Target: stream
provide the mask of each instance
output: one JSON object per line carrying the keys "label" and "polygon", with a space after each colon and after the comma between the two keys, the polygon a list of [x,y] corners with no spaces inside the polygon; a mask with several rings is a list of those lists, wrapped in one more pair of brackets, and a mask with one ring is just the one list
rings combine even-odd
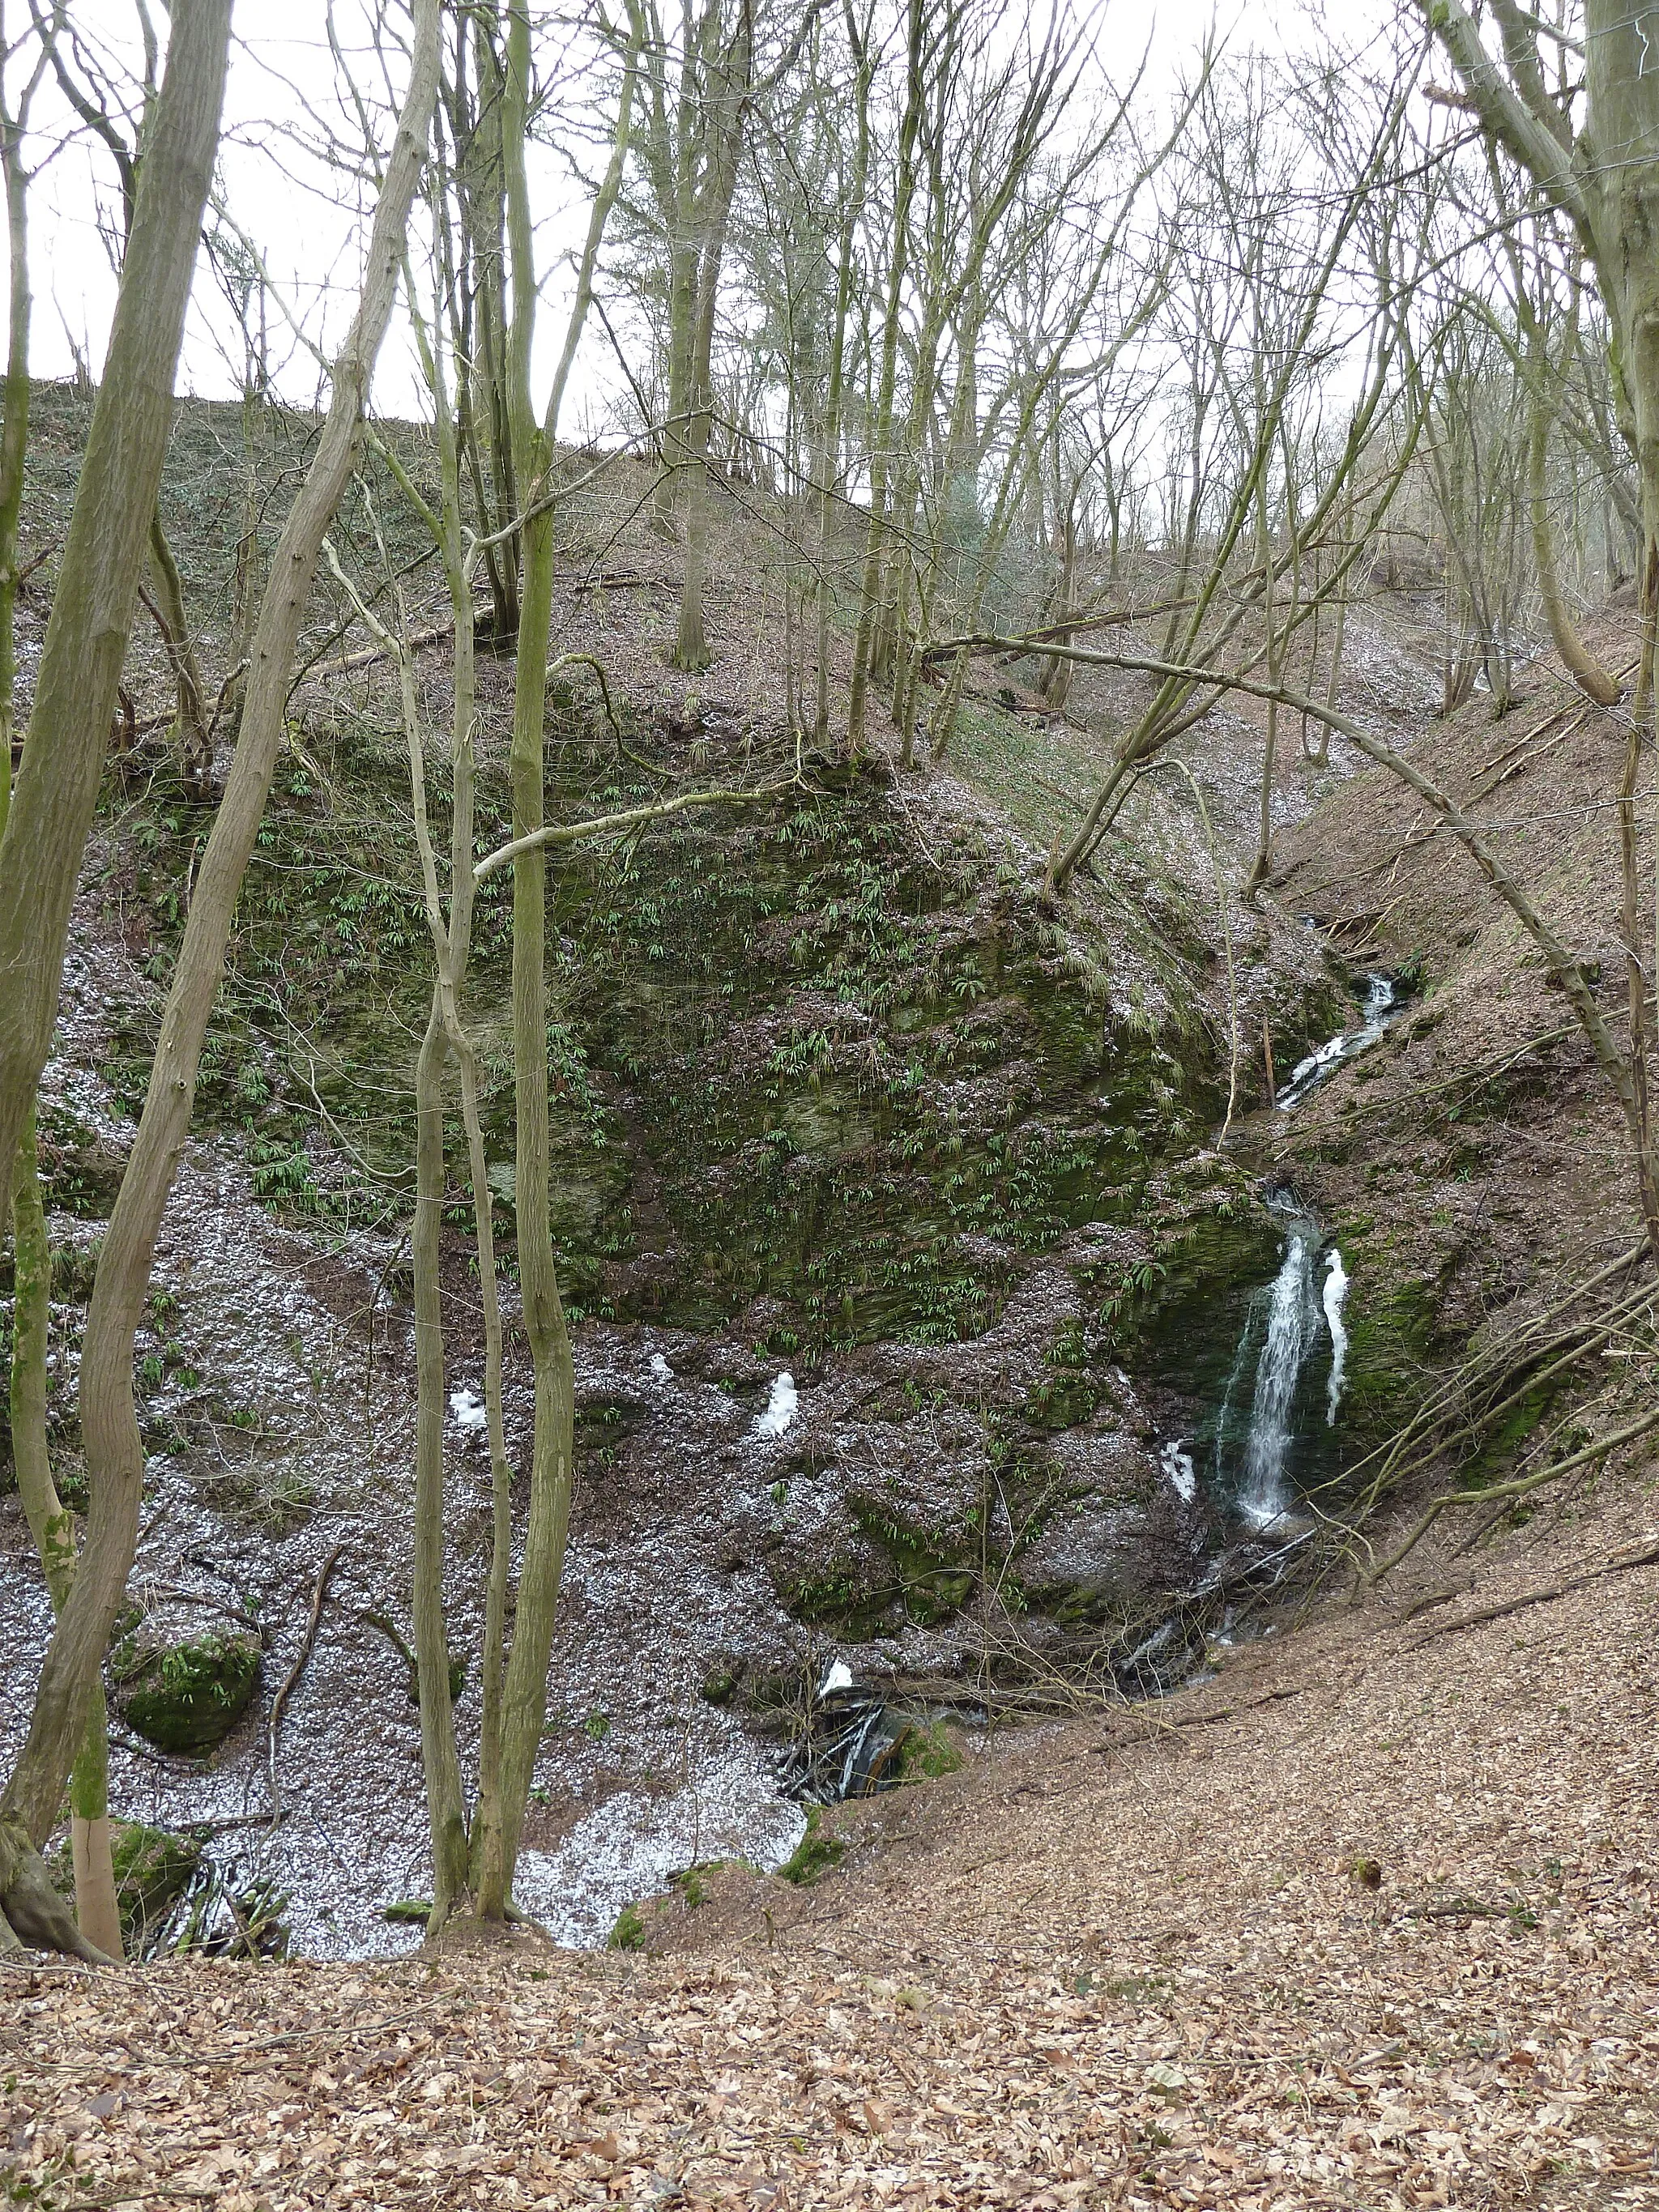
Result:
{"label": "stream", "polygon": [[[1285,1228],[1280,1264],[1273,1278],[1249,1296],[1231,1369],[1211,1423],[1202,1486],[1217,1508],[1231,1514],[1249,1534],[1269,1543],[1283,1542],[1307,1523],[1297,1509],[1297,1462],[1327,1460],[1345,1391],[1349,1337],[1343,1314],[1350,1282],[1345,1261],[1315,1212],[1288,1188],[1269,1191],[1266,1202]],[[1274,1103],[1277,1113],[1289,1112],[1336,1070],[1379,1042],[1401,1009],[1394,980],[1379,973],[1366,974],[1360,1023],[1337,1033],[1298,1062]],[[1188,1499],[1200,1483],[1194,1441],[1179,1437],[1162,1447],[1164,1473],[1181,1496]]]}
{"label": "stream", "polygon": [[[776,1867],[801,1836],[804,1803],[879,1785],[905,1716],[872,1682],[944,1678],[962,1666],[963,1632],[945,1611],[859,1643],[788,1617],[771,1568],[778,1544],[805,1545],[860,1467],[917,1467],[932,1481],[965,1464],[949,1430],[988,1358],[1041,1386],[1057,1320],[1075,1294],[1060,1256],[1042,1261],[984,1337],[927,1352],[895,1347],[805,1383],[741,1345],[664,1329],[591,1328],[577,1350],[579,1397],[621,1442],[589,1479],[573,1529],[554,1656],[554,1690],[518,1874],[520,1900],[565,1944],[601,1945],[623,1905],[660,1890],[672,1869],[729,1855]],[[428,1864],[417,1709],[373,1608],[397,1602],[407,1536],[399,1476],[412,1451],[407,1317],[388,1314],[374,1370],[366,1369],[349,1319],[395,1257],[389,1240],[361,1231],[324,1249],[270,1219],[234,1160],[190,1148],[157,1258],[157,1293],[191,1302],[188,1357],[149,1397],[149,1419],[206,1441],[217,1471],[210,1480],[153,1446],[134,1595],[180,1634],[233,1613],[258,1620],[267,1690],[296,1658],[309,1599],[331,1547],[342,1549],[321,1638],[286,1710],[280,1745],[267,1745],[259,1698],[211,1760],[169,1757],[115,1729],[112,1785],[125,1815],[207,1839],[196,1899],[225,1944],[236,1940],[225,1893],[257,1881],[283,1893],[293,1951],[313,1958],[367,1956],[412,1949],[421,1929],[385,1917],[392,1901],[422,1895]],[[1267,1196],[1284,1236],[1276,1273],[1228,1294],[1244,1302],[1236,1343],[1169,1394],[1205,1408],[1198,1432],[1163,1443],[1140,1382],[1115,1370],[1122,1418],[1109,1434],[1072,1433],[1079,1453],[1147,1452],[1171,1557],[1198,1596],[1242,1560],[1267,1568],[1307,1524],[1297,1501],[1327,1464],[1345,1393],[1346,1268],[1316,1215],[1288,1188]],[[0,1517],[0,1752],[19,1740],[49,1619],[19,1516]],[[815,1683],[827,1728],[822,1763],[763,1740],[717,1685],[733,1653]],[[488,1462],[479,1446],[476,1378],[458,1363],[449,1402],[457,1558],[477,1557],[488,1520]],[[1189,1599],[1119,1669],[1130,1694],[1170,1689],[1204,1662]],[[1276,1104],[1281,1112],[1382,1034],[1396,1007],[1393,985],[1370,976],[1359,1023],[1302,1061]],[[124,1149],[131,1132],[89,1071],[57,1062],[44,1092]],[[204,1415],[204,1376],[227,1402],[262,1408],[257,1428]],[[476,1601],[458,1586],[450,1613],[461,1649],[477,1638]],[[1114,1525],[1097,1511],[1054,1537],[1085,1549]],[[69,988],[95,1008],[107,980],[90,964]],[[468,1682],[459,1711],[465,1746],[476,1737],[476,1687]],[[76,1221],[58,1226],[77,1252],[97,1231]],[[883,1373],[890,1411],[866,1408]]]}

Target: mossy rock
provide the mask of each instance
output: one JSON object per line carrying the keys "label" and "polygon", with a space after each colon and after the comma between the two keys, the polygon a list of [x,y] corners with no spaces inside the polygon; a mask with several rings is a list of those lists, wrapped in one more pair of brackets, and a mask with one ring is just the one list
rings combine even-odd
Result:
{"label": "mossy rock", "polygon": [[396,1925],[415,1925],[424,1928],[429,1920],[432,1909],[430,1900],[420,1899],[408,1898],[395,1900],[383,1907],[380,1917],[386,1923]]}
{"label": "mossy rock", "polygon": [[824,1829],[822,1808],[813,1806],[807,1809],[805,1831],[792,1855],[776,1869],[781,1878],[797,1886],[808,1886],[841,1863],[847,1848],[845,1840]]}
{"label": "mossy rock", "polygon": [[147,1649],[130,1637],[112,1657],[117,1709],[125,1723],[163,1752],[202,1757],[222,1741],[251,1703],[258,1682],[262,1656],[259,1642],[249,1635],[216,1632],[165,1647]]}
{"label": "mossy rock", "polygon": [[149,1933],[159,1925],[196,1876],[203,1858],[204,1844],[200,1838],[136,1823],[115,1823],[112,1847],[112,1862],[125,1946],[129,1958],[142,1955]]}

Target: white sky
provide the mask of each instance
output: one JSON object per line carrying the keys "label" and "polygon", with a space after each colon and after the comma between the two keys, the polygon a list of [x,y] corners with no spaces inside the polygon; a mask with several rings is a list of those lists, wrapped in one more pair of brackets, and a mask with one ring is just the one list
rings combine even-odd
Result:
{"label": "white sky", "polygon": [[[239,0],[220,166],[232,215],[256,241],[276,289],[289,298],[313,333],[318,307],[352,301],[362,236],[355,179],[329,175],[315,157],[299,159],[281,136],[282,125],[304,126],[306,104],[327,118],[339,118],[335,70],[326,45],[325,0]],[[64,143],[67,109],[49,79],[37,97],[27,159],[43,166],[31,192],[32,368],[41,377],[68,375],[78,344],[96,374],[102,363],[115,283],[98,218],[118,205],[110,156],[84,132]],[[1286,52],[1310,41],[1322,14],[1349,40],[1394,11],[1391,0],[1109,0],[1091,14],[1106,65],[1127,76],[1150,41],[1152,58],[1146,90],[1165,98],[1213,25],[1228,51]],[[201,257],[178,386],[204,397],[234,395],[240,359],[227,359],[227,314],[204,257]],[[560,256],[579,235],[583,208],[569,175],[545,155],[532,174],[551,307],[556,308]],[[374,399],[381,412],[418,412],[418,383],[407,331],[394,329],[383,354]],[[74,24],[90,44],[137,52],[135,0],[75,0]],[[318,388],[316,365],[276,335],[272,359],[290,356],[278,387],[290,402],[309,401]],[[565,434],[580,430],[582,409],[603,398],[604,368],[596,362],[566,415]],[[13,37],[24,9],[14,0],[3,16]],[[357,0],[341,0],[339,20],[351,22]],[[150,10],[164,33],[166,15],[154,0]],[[544,331],[556,331],[556,313],[544,318]]]}

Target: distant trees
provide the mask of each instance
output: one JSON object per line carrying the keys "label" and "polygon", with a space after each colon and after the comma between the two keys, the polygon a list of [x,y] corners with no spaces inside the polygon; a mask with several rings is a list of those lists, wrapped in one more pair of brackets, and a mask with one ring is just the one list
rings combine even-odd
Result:
{"label": "distant trees", "polygon": [[[1638,869],[1637,799],[1642,758],[1654,739],[1656,635],[1659,627],[1659,260],[1654,250],[1655,208],[1659,208],[1659,70],[1653,66],[1651,23],[1623,0],[1583,0],[1582,39],[1507,0],[1492,0],[1496,54],[1459,0],[1418,0],[1425,18],[1456,73],[1463,106],[1475,116],[1494,155],[1512,161],[1541,200],[1564,212],[1595,275],[1606,322],[1615,412],[1639,479],[1639,665],[1614,799],[1623,885],[1620,924],[1626,967],[1627,1037],[1615,1044],[1574,960],[1554,961],[1624,1112],[1649,1241],[1659,1260],[1659,1133],[1654,1121],[1651,989],[1659,917]],[[1542,454],[1528,457],[1536,516]],[[1548,406],[1547,365],[1539,355],[1534,366]]]}

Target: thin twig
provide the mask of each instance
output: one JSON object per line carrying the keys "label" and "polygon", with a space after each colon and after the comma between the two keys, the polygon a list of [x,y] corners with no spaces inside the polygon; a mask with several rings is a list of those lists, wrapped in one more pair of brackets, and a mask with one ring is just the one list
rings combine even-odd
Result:
{"label": "thin twig", "polygon": [[271,1803],[270,1828],[274,1831],[283,1816],[276,1762],[279,1730],[286,1704],[310,1656],[316,1638],[328,1585],[344,1549],[343,1539],[334,1546],[319,1570],[313,1587],[308,1620],[298,1654],[277,1691],[272,1703],[267,1729],[268,1777]]}

